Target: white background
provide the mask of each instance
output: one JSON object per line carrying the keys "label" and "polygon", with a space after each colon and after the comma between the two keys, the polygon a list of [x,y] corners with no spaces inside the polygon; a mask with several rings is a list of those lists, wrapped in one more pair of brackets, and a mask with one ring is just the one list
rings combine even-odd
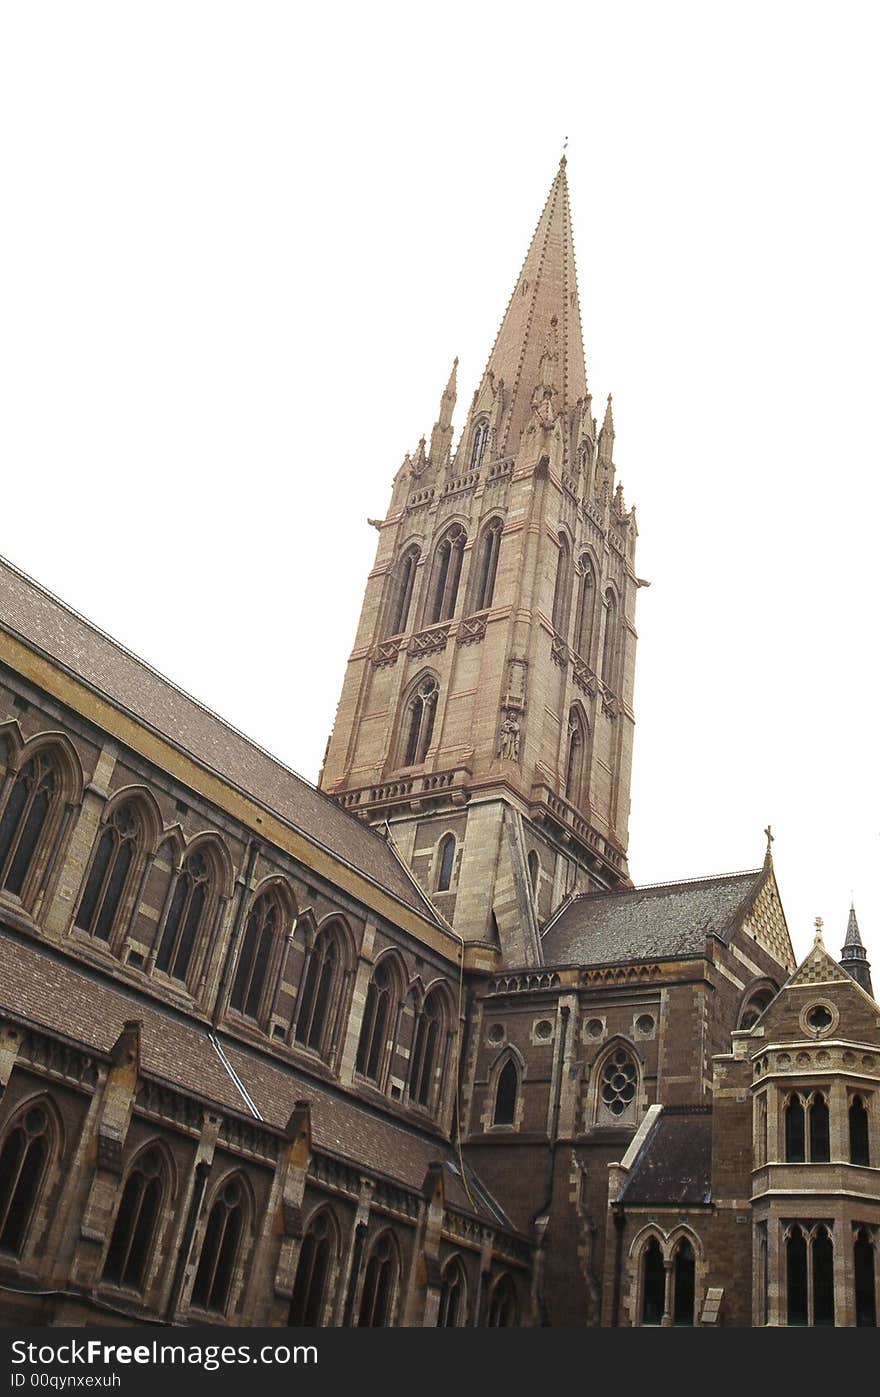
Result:
{"label": "white background", "polygon": [[809,949],[814,915],[824,916],[829,949],[840,949],[851,893],[880,978],[877,674],[878,340],[877,13],[871,4],[458,4],[76,3],[5,6],[0,14],[0,380],[3,394],[0,552],[308,777],[316,779],[376,542],[365,518],[385,514],[394,469],[432,425],[453,354],[460,354],[460,427],[567,137],[589,379],[597,412],[614,391],[618,470],[639,518],[639,649],[630,867],[640,883],[760,865],[768,819],[774,826],[777,871],[798,957]]}

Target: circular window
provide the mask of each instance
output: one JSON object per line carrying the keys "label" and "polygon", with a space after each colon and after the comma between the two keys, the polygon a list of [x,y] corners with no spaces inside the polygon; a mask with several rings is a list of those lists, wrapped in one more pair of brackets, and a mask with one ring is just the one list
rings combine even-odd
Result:
{"label": "circular window", "polygon": [[549,1040],[552,1036],[553,1028],[551,1021],[546,1019],[538,1021],[535,1025],[534,1032],[536,1038],[543,1041]]}
{"label": "circular window", "polygon": [[604,1029],[604,1025],[602,1020],[596,1018],[592,1018],[586,1022],[586,1032],[589,1037],[596,1039],[602,1036]]}
{"label": "circular window", "polygon": [[632,1059],[624,1049],[617,1049],[606,1062],[602,1072],[601,1087],[601,1100],[613,1116],[619,1117],[627,1110],[634,1100],[636,1087],[636,1067]]}
{"label": "circular window", "polygon": [[826,1001],[822,1001],[808,1006],[801,1011],[800,1020],[801,1026],[808,1035],[815,1037],[823,1036],[836,1028],[840,1016],[834,1005]]}
{"label": "circular window", "polygon": [[655,1022],[652,1016],[648,1014],[643,1014],[636,1019],[636,1028],[640,1034],[646,1036],[650,1035],[654,1032]]}
{"label": "circular window", "polygon": [[505,1030],[503,1024],[497,1023],[490,1026],[488,1033],[488,1041],[493,1044],[501,1043],[504,1039],[505,1035]]}

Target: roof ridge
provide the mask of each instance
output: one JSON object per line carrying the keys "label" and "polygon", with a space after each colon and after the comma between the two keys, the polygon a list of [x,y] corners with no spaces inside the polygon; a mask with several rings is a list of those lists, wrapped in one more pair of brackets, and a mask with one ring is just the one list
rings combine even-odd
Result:
{"label": "roof ridge", "polygon": [[[383,847],[388,847],[386,839],[376,828],[359,819],[331,796],[228,720],[176,683],[165,674],[129,648],[19,567],[4,555],[0,553],[0,566],[5,567],[17,577],[112,646],[221,726],[247,744],[249,748],[272,762],[278,769],[302,784],[341,815],[374,838]],[[33,640],[5,623],[0,622],[7,630],[21,636],[29,646],[35,646]],[[423,903],[434,913],[433,905],[420,888]],[[115,706],[122,707],[119,701],[105,694]]]}
{"label": "roof ridge", "polygon": [[687,879],[677,879],[641,885],[583,892],[576,894],[572,901],[593,900],[603,897],[619,897],[634,893],[651,891],[675,887],[691,887],[728,879],[751,877],[756,877],[763,872],[763,867],[709,875]]}

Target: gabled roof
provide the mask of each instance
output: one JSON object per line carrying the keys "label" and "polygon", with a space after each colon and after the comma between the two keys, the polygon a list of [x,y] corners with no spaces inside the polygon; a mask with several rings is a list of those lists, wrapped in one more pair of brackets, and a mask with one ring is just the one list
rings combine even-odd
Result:
{"label": "gabled roof", "polygon": [[197,762],[264,805],[297,830],[439,926],[438,916],[394,851],[381,836],[179,688],[5,560],[0,557],[0,628],[12,633],[194,758]]}
{"label": "gabled roof", "polygon": [[315,1148],[368,1170],[373,1170],[418,1192],[431,1163],[440,1162],[444,1167],[447,1203],[510,1230],[505,1214],[469,1168],[467,1172],[470,1196],[464,1186],[459,1162],[452,1144],[435,1130],[396,1120],[332,1084],[324,1084],[285,1063],[225,1035],[220,1040],[223,1057],[212,1044],[208,1024],[77,967],[52,949],[0,932],[0,1017],[54,1034],[86,1050],[108,1055],[127,1021],[140,1021],[141,1072],[179,1091],[242,1116],[257,1117],[277,1129],[284,1129],[296,1102],[307,1100],[311,1107],[312,1138]]}
{"label": "gabled roof", "polygon": [[592,892],[574,897],[548,924],[541,941],[546,965],[598,965],[698,955],[705,951],[707,937],[713,934],[727,940],[734,930],[736,913],[758,892],[765,870],[761,869],[701,879],[608,892]]}
{"label": "gabled roof", "polygon": [[663,1107],[650,1131],[616,1201],[627,1205],[691,1205],[708,1204],[711,1200],[712,1119],[710,1107]]}

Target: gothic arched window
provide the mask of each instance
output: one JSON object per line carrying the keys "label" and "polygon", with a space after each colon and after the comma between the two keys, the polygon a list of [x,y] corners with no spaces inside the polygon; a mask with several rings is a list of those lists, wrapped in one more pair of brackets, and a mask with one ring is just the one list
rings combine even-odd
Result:
{"label": "gothic arched window", "polygon": [[320,1327],[329,1275],[332,1252],[333,1229],[326,1211],[321,1211],[310,1223],[301,1245],[296,1275],[289,1311],[288,1324],[292,1327]]}
{"label": "gothic arched window", "polygon": [[228,1303],[244,1225],[245,1207],[244,1191],[240,1178],[234,1177],[225,1183],[215,1198],[208,1217],[192,1294],[192,1303],[205,1310],[225,1314]]}
{"label": "gothic arched window", "polygon": [[332,1051],[335,1035],[334,1029],[339,1010],[344,970],[342,942],[337,928],[331,925],[320,932],[307,956],[301,985],[295,1030],[295,1040],[325,1057]]}
{"label": "gothic arched window", "polygon": [[586,725],[578,705],[570,710],[569,716],[565,776],[565,797],[574,806],[580,805],[582,795],[583,777],[586,748]]}
{"label": "gothic arched window", "polygon": [[444,1268],[441,1280],[441,1290],[437,1321],[437,1327],[459,1327],[466,1322],[467,1290],[464,1269],[458,1257],[453,1257]]}
{"label": "gothic arched window", "polygon": [[410,1099],[425,1107],[430,1107],[434,1094],[435,1080],[440,1064],[440,1052],[445,1022],[442,1001],[438,991],[432,991],[426,997],[416,1019],[410,1063],[409,1088]]}
{"label": "gothic arched window", "polygon": [[527,861],[530,882],[532,890],[533,896],[537,896],[538,885],[540,873],[540,862],[538,854],[534,849],[528,852]]}
{"label": "gothic arched window", "polygon": [[581,560],[581,572],[579,588],[574,641],[575,650],[589,663],[591,655],[595,596],[594,574],[590,559],[585,555]]}
{"label": "gothic arched window", "polygon": [[620,1119],[629,1113],[633,1108],[636,1096],[638,1081],[638,1069],[634,1058],[624,1047],[618,1046],[610,1052],[602,1065],[599,1082],[599,1101],[602,1107],[600,1114],[608,1113],[613,1119]]}
{"label": "gothic arched window", "polygon": [[512,1058],[508,1058],[497,1079],[493,1116],[493,1125],[513,1125],[515,1121],[519,1084],[519,1074],[515,1063]]}
{"label": "gothic arched window", "polygon": [[786,1238],[787,1319],[788,1326],[807,1326],[808,1320],[807,1243],[801,1228],[795,1224]]}
{"label": "gothic arched window", "polygon": [[437,891],[448,891],[451,886],[455,860],[456,842],[454,835],[449,834],[441,841],[437,885]]}
{"label": "gothic arched window", "polygon": [[420,556],[419,548],[414,545],[404,552],[395,571],[389,625],[385,634],[393,636],[405,633],[409,618],[414,588],[416,572]]}
{"label": "gothic arched window", "polygon": [[828,1105],[823,1094],[819,1091],[811,1099],[809,1112],[810,1162],[828,1162],[830,1158],[830,1126]]}
{"label": "gothic arched window", "polygon": [[492,606],[502,530],[502,519],[495,518],[485,527],[480,540],[477,561],[477,571],[472,610],[477,611],[486,609]]}
{"label": "gothic arched window", "polygon": [[471,444],[469,471],[480,470],[488,438],[489,427],[487,419],[481,417],[474,425]]}
{"label": "gothic arched window", "polygon": [[42,1182],[49,1155],[50,1139],[50,1124],[46,1108],[35,1102],[24,1109],[7,1130],[0,1149],[0,1252],[7,1251],[17,1255],[21,1254]]}
{"label": "gothic arched window", "polygon": [[821,1225],[815,1232],[812,1240],[813,1326],[833,1326],[835,1321],[834,1303],[833,1245],[828,1229]]}
{"label": "gothic arched window", "polygon": [[49,831],[62,796],[61,776],[51,750],[39,751],[22,766],[8,794],[0,823],[0,887],[17,896],[21,895],[44,836]]}
{"label": "gothic arched window", "polygon": [[428,618],[428,625],[449,619],[454,615],[462,567],[464,547],[467,541],[467,535],[461,524],[454,524],[447,531],[439,543],[435,552],[432,588]]}
{"label": "gothic arched window", "polygon": [[505,1274],[497,1282],[492,1292],[489,1308],[488,1319],[488,1327],[514,1327],[517,1322],[517,1304],[515,1287],[509,1274]]}
{"label": "gothic arched window", "polygon": [[856,1231],[853,1241],[854,1276],[856,1320],[856,1327],[877,1327],[877,1317],[874,1245],[869,1229],[862,1227]]}
{"label": "gothic arched window", "polygon": [[606,609],[602,664],[602,680],[609,688],[614,689],[616,684],[617,633],[618,625],[618,609],[617,600],[613,591],[609,588],[606,593]]}
{"label": "gothic arched window", "polygon": [[385,1233],[375,1242],[365,1272],[358,1322],[358,1327],[386,1327],[390,1322],[396,1277],[396,1250],[389,1234]]}
{"label": "gothic arched window", "polygon": [[552,624],[557,633],[564,637],[567,631],[571,588],[571,552],[567,538],[563,534],[560,539],[552,613]]}
{"label": "gothic arched window", "polygon": [[395,980],[387,958],[375,967],[368,987],[356,1059],[356,1070],[364,1076],[380,1084],[384,1071],[392,1024],[392,1017],[395,1007]]}
{"label": "gothic arched window", "polygon": [[785,1137],[785,1156],[786,1162],[804,1162],[806,1157],[805,1148],[806,1135],[805,1128],[805,1117],[803,1104],[798,1094],[793,1094],[787,1099],[784,1115]]}
{"label": "gothic arched window", "polygon": [[673,1324],[677,1326],[693,1326],[695,1322],[694,1316],[695,1302],[695,1257],[693,1247],[687,1239],[683,1239],[676,1248],[673,1269],[674,1298],[673,1303]]}
{"label": "gothic arched window", "polygon": [[143,825],[135,803],[128,802],[117,807],[109,818],[98,840],[75,920],[77,927],[104,941],[110,941],[120,907],[135,861],[139,846],[143,840]]}
{"label": "gothic arched window", "polygon": [[438,681],[432,676],[427,676],[421,680],[410,698],[406,707],[404,729],[403,766],[413,766],[424,762],[432,737],[439,693]]}
{"label": "gothic arched window", "polygon": [[657,1238],[652,1236],[642,1252],[642,1287],[641,1324],[645,1326],[661,1325],[665,1306],[665,1269],[661,1249]]}
{"label": "gothic arched window", "polygon": [[137,1290],[142,1290],[158,1221],[160,1217],[163,1192],[163,1163],[159,1148],[152,1147],[142,1153],[130,1169],[121,1198],[103,1270],[104,1279]]}
{"label": "gothic arched window", "polygon": [[869,1132],[869,1123],[868,1112],[863,1099],[857,1095],[852,1098],[849,1109],[849,1125],[850,1159],[853,1164],[866,1166],[870,1165]]}
{"label": "gothic arched window", "polygon": [[275,947],[281,926],[281,910],[277,897],[269,891],[256,898],[248,916],[230,999],[231,1006],[251,1018],[258,1019]]}
{"label": "gothic arched window", "polygon": [[215,879],[210,859],[204,850],[198,849],[187,856],[178,875],[162,933],[156,960],[156,968],[181,982],[187,980],[196,946],[203,932],[211,901]]}

